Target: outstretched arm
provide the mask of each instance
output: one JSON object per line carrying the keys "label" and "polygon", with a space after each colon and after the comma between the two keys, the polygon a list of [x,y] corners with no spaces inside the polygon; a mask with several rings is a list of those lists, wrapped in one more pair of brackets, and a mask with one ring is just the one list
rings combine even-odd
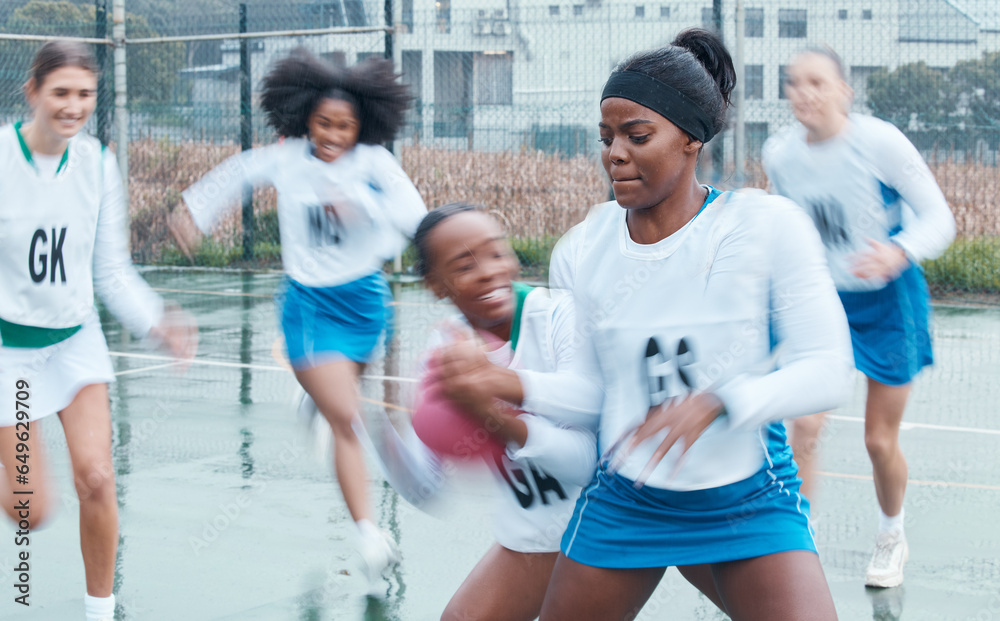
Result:
{"label": "outstretched arm", "polygon": [[197,347],[197,329],[192,319],[175,306],[165,306],[162,300],[140,276],[132,264],[125,235],[125,204],[119,171],[112,154],[106,152],[104,162],[104,193],[98,219],[93,262],[94,288],[109,309],[130,332],[139,337],[149,337],[163,345],[175,356],[186,359],[193,357]]}

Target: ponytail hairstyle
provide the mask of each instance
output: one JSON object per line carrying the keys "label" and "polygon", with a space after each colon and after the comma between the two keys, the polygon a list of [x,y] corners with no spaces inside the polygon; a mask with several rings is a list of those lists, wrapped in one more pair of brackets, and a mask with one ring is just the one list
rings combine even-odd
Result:
{"label": "ponytail hairstyle", "polygon": [[82,43],[70,40],[53,40],[44,44],[34,56],[30,69],[30,77],[36,89],[40,88],[48,75],[57,70],[64,67],[77,67],[87,70],[96,75],[99,73],[97,62],[89,47]]}
{"label": "ponytail hairstyle", "polygon": [[[730,55],[718,36],[704,29],[692,28],[680,32],[669,46],[635,54],[618,65],[614,72],[627,71],[640,73],[665,84],[680,92],[698,107],[712,122],[712,135],[717,135],[725,129],[727,108],[731,105],[730,97],[736,83],[736,72]],[[688,132],[691,139],[700,139]]]}
{"label": "ponytail hairstyle", "polygon": [[263,80],[261,104],[267,115],[268,122],[280,136],[301,137],[308,135],[308,119],[321,101],[328,98],[345,101],[352,105],[360,125],[358,143],[379,144],[393,139],[405,120],[405,114],[412,100],[408,87],[400,82],[394,72],[392,62],[384,59],[370,58],[348,69],[337,68],[322,61],[303,48],[297,48],[288,56],[276,62]]}
{"label": "ponytail hairstyle", "polygon": [[469,203],[455,202],[439,207],[431,211],[422,219],[415,232],[412,241],[417,253],[416,270],[421,277],[425,277],[430,273],[432,262],[431,252],[428,246],[427,239],[432,230],[448,218],[461,213],[479,211],[478,207]]}

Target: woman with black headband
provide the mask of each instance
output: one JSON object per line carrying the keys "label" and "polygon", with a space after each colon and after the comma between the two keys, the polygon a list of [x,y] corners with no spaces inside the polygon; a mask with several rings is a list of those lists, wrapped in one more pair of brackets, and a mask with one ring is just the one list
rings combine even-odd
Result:
{"label": "woman with black headband", "polygon": [[[599,413],[601,462],[593,481],[582,493],[566,530],[540,619],[607,620],[633,618],[650,597],[668,566],[676,566],[733,619],[836,619],[836,613],[808,524],[808,502],[797,493],[799,482],[779,419],[804,415],[842,402],[850,390],[852,358],[847,322],[825,262],[822,244],[810,220],[789,200],[762,194],[724,193],[698,183],[694,170],[703,145],[723,129],[729,96],[735,82],[732,59],[717,37],[701,29],[682,32],[669,47],[633,55],[612,73],[602,95],[600,131],[603,160],[617,200],[595,208],[557,247],[552,269],[553,285],[571,288],[577,309],[577,350],[571,372],[548,374],[498,369],[483,374],[482,353],[458,345],[441,355],[442,375],[453,399],[482,391],[555,419],[578,420],[587,412]],[[475,372],[476,383],[462,376]]]}

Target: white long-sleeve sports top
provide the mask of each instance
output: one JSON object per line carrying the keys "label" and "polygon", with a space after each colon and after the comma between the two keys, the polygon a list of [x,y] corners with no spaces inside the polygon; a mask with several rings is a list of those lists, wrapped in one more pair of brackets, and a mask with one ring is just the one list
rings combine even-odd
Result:
{"label": "white long-sleeve sports top", "polygon": [[182,196],[198,227],[207,234],[227,209],[236,207],[246,185],[272,184],[278,195],[278,213],[283,267],[291,278],[306,286],[325,287],[340,285],[376,271],[402,248],[406,237],[411,237],[426,211],[423,200],[392,154],[381,146],[358,144],[330,164],[322,161],[312,155],[312,145],[308,140],[297,138],[244,152],[229,158],[184,192]]}
{"label": "white long-sleeve sports top", "polygon": [[[519,552],[557,552],[562,534],[571,517],[576,500],[583,486],[590,482],[596,465],[597,447],[593,429],[560,424],[541,416],[528,413],[519,416],[529,429],[524,447],[511,444],[499,462],[491,465],[500,487],[494,521],[495,538],[503,547]],[[527,296],[522,309],[517,349],[511,352],[509,343],[488,355],[492,363],[514,369],[526,368],[542,372],[566,371],[572,359],[574,318],[571,296],[536,287]],[[428,345],[428,353],[448,342],[456,329],[471,330],[461,315],[447,321],[432,333]]]}
{"label": "white long-sleeve sports top", "polygon": [[[847,321],[826,266],[823,249],[815,229],[803,211],[786,199],[758,194],[728,193],[706,206],[698,216],[668,238],[651,245],[636,244],[629,236],[624,209],[614,202],[599,205],[557,245],[552,278],[557,285],[571,284],[576,308],[576,337],[578,345],[570,373],[548,374],[519,370],[525,395],[523,408],[564,420],[582,420],[588,411],[600,413],[599,440],[601,453],[612,457],[613,448],[645,419],[650,406],[697,391],[712,391],[722,399],[726,410],[689,449],[681,465],[679,445],[670,450],[645,483],[658,488],[684,490],[711,488],[743,480],[764,464],[766,435],[760,430],[768,421],[823,411],[837,406],[848,396],[854,367]],[[636,479],[666,434],[666,430],[637,447],[619,470],[627,478]],[[771,336],[778,342],[777,359],[772,355]]]}
{"label": "white long-sleeve sports top", "polygon": [[891,241],[901,247],[914,263],[939,256],[955,238],[955,222],[944,196],[919,152],[895,126],[876,118],[851,114],[843,131],[831,138],[817,143],[806,142],[807,129],[798,124],[783,129],[766,142],[763,151],[764,167],[774,191],[793,200],[805,209],[813,220],[826,248],[828,261],[837,289],[843,291],[864,291],[882,288],[887,283],[879,279],[861,279],[850,272],[857,253],[869,249],[869,239],[884,243]]}
{"label": "white long-sleeve sports top", "polygon": [[133,268],[126,238],[126,207],[116,160],[95,138],[81,133],[70,139],[63,160],[51,169],[36,162],[16,127],[10,124],[0,130],[0,208],[0,319],[19,325],[58,330],[78,326],[93,314],[94,292],[131,333],[143,337],[162,317],[163,303]]}

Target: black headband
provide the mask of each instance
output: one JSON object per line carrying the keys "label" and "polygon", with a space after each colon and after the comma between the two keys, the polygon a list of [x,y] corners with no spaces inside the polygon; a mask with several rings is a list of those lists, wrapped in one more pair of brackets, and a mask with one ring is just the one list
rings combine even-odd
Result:
{"label": "black headband", "polygon": [[714,136],[713,123],[706,113],[695,102],[673,87],[645,74],[634,71],[626,70],[612,73],[603,89],[602,100],[612,97],[628,99],[658,113],[701,142],[706,143]]}

